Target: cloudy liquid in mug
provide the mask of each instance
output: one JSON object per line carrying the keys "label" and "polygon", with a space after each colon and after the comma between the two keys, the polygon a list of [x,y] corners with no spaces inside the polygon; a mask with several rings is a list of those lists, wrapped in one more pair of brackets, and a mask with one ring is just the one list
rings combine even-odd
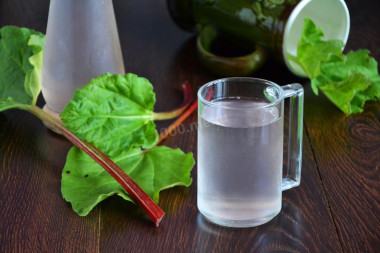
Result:
{"label": "cloudy liquid in mug", "polygon": [[258,109],[247,109],[264,105],[260,103],[240,100],[228,101],[222,101],[214,102],[219,106],[228,106],[229,109],[205,105],[201,110],[198,126],[198,208],[205,217],[212,221],[226,226],[237,227],[249,227],[259,225],[268,221],[278,214],[281,209],[281,196],[283,149],[283,116],[276,106]]}

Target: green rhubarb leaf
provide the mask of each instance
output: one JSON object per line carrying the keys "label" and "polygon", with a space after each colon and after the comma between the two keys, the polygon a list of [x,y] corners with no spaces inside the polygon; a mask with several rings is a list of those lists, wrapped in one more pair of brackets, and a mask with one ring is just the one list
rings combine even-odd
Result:
{"label": "green rhubarb leaf", "polygon": [[92,80],[89,84],[75,92],[73,98],[62,112],[61,117],[64,124],[80,138],[84,139],[93,144],[103,152],[109,156],[115,156],[124,152],[129,152],[130,148],[141,146],[144,148],[150,148],[157,142],[158,136],[153,119],[153,108],[155,101],[155,95],[153,91],[153,87],[147,79],[129,73],[124,76],[115,74],[107,73]]}
{"label": "green rhubarb leaf", "polygon": [[[333,40],[323,41],[322,39],[324,35],[322,30],[315,25],[310,19],[305,19],[304,28],[298,45],[297,54],[298,63],[303,67],[308,76],[312,79],[316,77],[320,74],[319,66],[320,62],[325,61],[332,55],[341,56],[342,54],[342,49],[344,46],[344,42],[337,40]],[[290,58],[293,60],[295,58]]]}
{"label": "green rhubarb leaf", "polygon": [[[81,139],[85,139],[95,145],[112,159],[133,179],[140,185],[143,190],[157,202],[161,190],[178,185],[190,186],[191,182],[190,172],[195,162],[191,153],[185,154],[179,149],[174,150],[167,147],[152,147],[157,142],[158,134],[153,123],[154,117],[153,108],[155,101],[155,95],[152,86],[147,79],[130,74],[124,76],[107,74],[93,80],[85,87],[76,91],[73,98],[62,113],[62,120],[68,128],[76,133]],[[81,141],[48,114],[34,104],[41,90],[40,81],[44,41],[44,36],[32,30],[8,26],[0,29],[0,111],[13,108],[28,110],[39,118],[50,123],[71,140],[85,150]],[[116,194],[129,201],[133,201],[118,182],[89,156],[78,148],[74,147],[69,152],[65,167],[62,173],[62,196],[73,205],[73,209],[80,215],[86,215],[97,203],[110,196]]]}
{"label": "green rhubarb leaf", "polygon": [[328,99],[347,115],[354,113],[362,112],[365,102],[371,100],[380,100],[380,78],[377,63],[373,58],[369,56],[369,50],[350,51],[347,55],[342,54],[343,42],[335,40],[323,40],[323,31],[319,28],[309,19],[305,19],[304,29],[298,46],[296,59],[294,56],[288,58],[297,63],[304,69],[311,81],[311,87],[316,95],[320,89],[325,94]]}
{"label": "green rhubarb leaf", "polygon": [[[159,146],[148,150],[142,151],[138,148],[132,149],[128,152],[112,158],[112,160],[116,163],[155,201],[158,202],[159,194],[161,190],[180,185],[185,186],[189,186],[192,181],[190,176],[190,172],[195,162],[191,153],[185,155],[180,149],[173,149],[163,146]],[[68,152],[67,161],[62,173],[62,181],[61,188],[64,199],[71,203],[74,210],[81,216],[87,215],[99,202],[113,195],[117,195],[128,201],[133,201],[121,186],[99,165],[92,159],[82,151],[74,147]]]}
{"label": "green rhubarb leaf", "polygon": [[368,100],[375,100],[380,98],[380,77],[377,71],[377,64],[375,60],[369,56],[369,50],[359,50],[354,52],[350,52],[342,58],[338,57],[333,57],[326,62],[322,62],[320,66],[321,70],[320,81],[323,77],[324,80],[318,84],[318,85],[325,95],[338,107],[346,114],[357,113],[362,112],[364,104]]}
{"label": "green rhubarb leaf", "polygon": [[[370,84],[370,80],[366,77],[358,73],[353,73],[355,74],[350,75],[342,81],[334,81],[336,82],[327,81],[324,85],[319,87],[325,95],[339,108],[347,115],[353,113],[361,112],[363,110],[358,108],[358,106],[352,106],[351,103],[357,92],[360,91],[366,90]],[[364,104],[364,101],[361,106],[361,108]]]}
{"label": "green rhubarb leaf", "polygon": [[0,109],[0,111],[12,108],[22,108],[26,105],[34,105],[41,90],[40,80],[43,54],[44,39],[44,35],[36,31],[30,29],[11,26],[5,26],[0,29]]}

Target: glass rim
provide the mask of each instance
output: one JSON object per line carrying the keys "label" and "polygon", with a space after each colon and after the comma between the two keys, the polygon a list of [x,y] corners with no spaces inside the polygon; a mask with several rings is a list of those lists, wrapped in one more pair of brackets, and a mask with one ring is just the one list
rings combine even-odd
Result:
{"label": "glass rim", "polygon": [[[251,77],[227,77],[225,78],[217,79],[206,83],[200,87],[197,93],[198,101],[199,99],[202,103],[207,105],[211,107],[226,109],[235,110],[246,110],[261,109],[270,107],[278,105],[283,99],[284,97],[284,92],[282,88],[277,84],[271,81],[264,79],[257,78]],[[250,106],[242,108],[238,108],[224,105],[217,104],[216,102],[208,101],[201,95],[202,91],[203,91],[207,88],[217,83],[225,82],[227,81],[242,81],[253,82],[253,81],[257,82],[262,85],[262,84],[266,84],[271,86],[275,88],[278,92],[279,96],[273,101],[269,103],[259,106],[254,106],[250,107]]]}

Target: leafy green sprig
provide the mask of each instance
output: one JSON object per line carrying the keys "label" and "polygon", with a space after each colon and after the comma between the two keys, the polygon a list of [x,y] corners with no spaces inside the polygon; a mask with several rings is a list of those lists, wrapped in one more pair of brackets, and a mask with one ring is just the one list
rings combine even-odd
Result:
{"label": "leafy green sprig", "polygon": [[305,19],[302,35],[297,48],[297,56],[288,54],[289,58],[300,65],[311,80],[311,86],[314,93],[318,95],[319,91],[322,91],[328,99],[347,115],[362,112],[365,102],[371,100],[380,101],[380,77],[378,71],[378,66],[376,60],[369,56],[369,50],[363,50],[352,51],[343,55],[344,42],[337,40],[322,40],[324,35],[321,28],[317,28],[313,21],[309,19]]}
{"label": "leafy green sprig", "polygon": [[64,198],[71,203],[74,210],[80,215],[87,215],[99,202],[112,195],[118,195],[126,200],[138,203],[158,226],[164,213],[156,204],[160,191],[177,185],[189,186],[191,183],[190,172],[195,162],[191,153],[185,154],[180,150],[157,145],[158,134],[155,128],[154,120],[168,119],[179,115],[187,108],[191,101],[189,85],[182,87],[185,97],[185,102],[179,109],[166,113],[153,113],[155,98],[153,87],[147,79],[129,73],[124,76],[107,73],[93,80],[83,88],[78,90],[61,115],[61,121],[35,105],[41,90],[40,79],[44,41],[44,35],[30,29],[7,26],[0,29],[0,112],[13,108],[25,110],[39,118],[55,131],[63,135],[75,145],[69,152],[62,174],[62,193]]}

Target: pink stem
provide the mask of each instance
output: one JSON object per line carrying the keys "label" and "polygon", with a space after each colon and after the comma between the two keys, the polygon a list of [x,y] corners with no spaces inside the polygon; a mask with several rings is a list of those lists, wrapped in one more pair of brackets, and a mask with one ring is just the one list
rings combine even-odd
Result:
{"label": "pink stem", "polygon": [[173,110],[166,112],[162,112],[154,113],[153,115],[153,119],[156,120],[166,120],[174,118],[182,114],[191,103],[192,101],[192,89],[190,83],[186,81],[186,82],[181,85],[181,89],[183,94],[183,102],[181,106]]}
{"label": "pink stem", "polygon": [[176,127],[177,127],[186,119],[187,119],[198,106],[198,101],[196,100],[185,112],[164,131],[159,135],[159,139],[156,145],[160,144],[168,135],[174,131]]}
{"label": "pink stem", "polygon": [[128,193],[143,209],[153,221],[157,227],[164,216],[164,212],[123,170],[107,156],[94,146],[91,144],[81,140],[74,134],[67,129],[62,123],[38,107],[36,106],[30,106],[28,110],[47,124],[52,130],[61,134],[69,140],[76,146],[82,150],[92,158],[108,172]]}

